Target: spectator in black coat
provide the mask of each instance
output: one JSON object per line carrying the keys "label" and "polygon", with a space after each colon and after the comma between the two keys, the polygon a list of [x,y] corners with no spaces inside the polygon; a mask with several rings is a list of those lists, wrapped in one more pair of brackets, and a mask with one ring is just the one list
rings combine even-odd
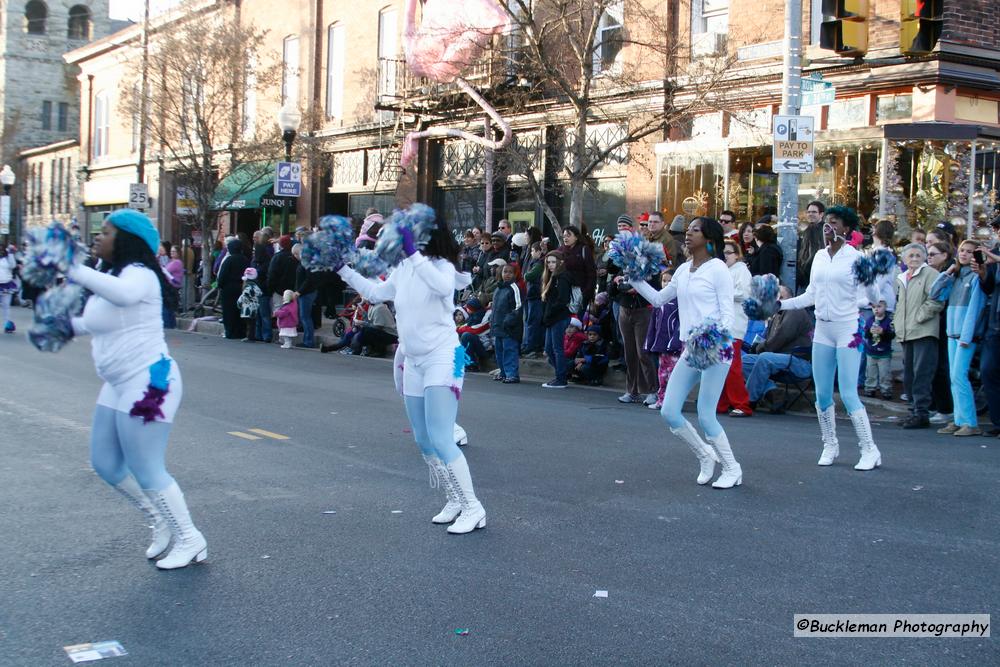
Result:
{"label": "spectator in black coat", "polygon": [[242,242],[236,238],[232,238],[227,243],[228,253],[220,266],[217,279],[222,309],[225,338],[239,340],[244,338],[246,334],[244,325],[237,302],[243,289],[243,273],[249,267],[249,262],[244,254]]}
{"label": "spectator in black coat", "polygon": [[754,231],[754,236],[757,246],[754,252],[748,259],[748,267],[752,276],[772,274],[780,278],[783,261],[783,253],[778,245],[774,229],[768,224],[757,225]]}
{"label": "spectator in black coat", "polygon": [[279,237],[279,250],[273,257],[270,262],[267,273],[267,293],[276,295],[280,298],[286,290],[295,291],[296,272],[298,267],[298,262],[291,253],[292,241],[289,235]]}

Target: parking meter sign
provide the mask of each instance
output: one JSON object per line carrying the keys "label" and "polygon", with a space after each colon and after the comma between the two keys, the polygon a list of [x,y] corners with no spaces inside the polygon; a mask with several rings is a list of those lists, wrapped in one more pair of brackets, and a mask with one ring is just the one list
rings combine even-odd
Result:
{"label": "parking meter sign", "polygon": [[301,191],[302,169],[301,164],[296,162],[278,162],[276,168],[275,172],[274,195],[280,197],[297,197],[301,196]]}

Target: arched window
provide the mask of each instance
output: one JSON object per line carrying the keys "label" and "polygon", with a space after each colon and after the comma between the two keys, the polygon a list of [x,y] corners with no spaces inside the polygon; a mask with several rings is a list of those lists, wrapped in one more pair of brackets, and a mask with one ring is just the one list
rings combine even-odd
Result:
{"label": "arched window", "polygon": [[67,33],[68,39],[83,40],[90,40],[91,18],[89,8],[83,5],[75,5],[69,11]]}
{"label": "arched window", "polygon": [[48,13],[46,4],[40,0],[32,0],[26,4],[25,13],[26,32],[30,34],[42,35],[46,33],[46,24]]}

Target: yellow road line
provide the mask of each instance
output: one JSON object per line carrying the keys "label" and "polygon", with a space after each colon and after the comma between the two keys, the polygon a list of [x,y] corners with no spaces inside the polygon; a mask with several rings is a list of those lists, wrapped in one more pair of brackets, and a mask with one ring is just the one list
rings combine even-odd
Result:
{"label": "yellow road line", "polygon": [[242,438],[248,440],[257,440],[262,439],[257,436],[237,431],[232,432],[228,432],[228,434],[237,437]]}
{"label": "yellow road line", "polygon": [[278,440],[286,440],[290,437],[265,430],[257,428],[252,428],[250,429],[246,429],[250,432],[273,439]]}

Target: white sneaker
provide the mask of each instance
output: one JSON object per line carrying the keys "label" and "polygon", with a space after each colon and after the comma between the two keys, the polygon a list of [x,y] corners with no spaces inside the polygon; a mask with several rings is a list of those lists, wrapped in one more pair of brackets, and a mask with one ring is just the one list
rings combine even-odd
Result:
{"label": "white sneaker", "polygon": [[646,406],[654,405],[657,401],[657,396],[655,393],[651,393],[646,396],[643,402]]}
{"label": "white sneaker", "polygon": [[616,399],[620,402],[626,404],[633,403],[637,403],[641,401],[638,396],[626,393]]}
{"label": "white sneaker", "polygon": [[661,403],[657,401],[657,402],[648,405],[646,406],[650,409],[657,410],[661,410],[662,408],[662,403]]}
{"label": "white sneaker", "polygon": [[947,424],[952,421],[953,415],[949,413],[945,413],[935,412],[929,418],[930,423],[939,424]]}

